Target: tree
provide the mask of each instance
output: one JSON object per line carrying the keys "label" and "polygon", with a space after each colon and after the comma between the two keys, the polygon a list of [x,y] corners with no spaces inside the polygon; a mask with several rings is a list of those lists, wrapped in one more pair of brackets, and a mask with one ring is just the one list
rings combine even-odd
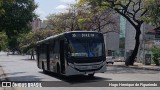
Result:
{"label": "tree", "polygon": [[6,32],[7,35],[9,40],[8,39],[9,43],[9,48],[13,50],[16,49],[17,49],[18,44],[17,39],[18,37],[17,36],[21,33],[25,33],[30,31],[31,30],[31,26],[30,23],[36,15],[35,16],[34,10],[35,10],[37,6],[34,1],[35,0],[14,0],[11,2],[7,2],[10,0],[3,0],[3,2],[1,6],[4,12],[1,16],[0,14],[0,21],[1,19],[0,26],[0,31],[2,31]]}
{"label": "tree", "polygon": [[55,35],[55,32],[52,30],[35,30],[33,31],[28,33],[20,34],[18,38],[19,46],[18,45],[19,49],[19,50],[22,54],[23,53],[31,52],[31,59],[34,59],[34,53],[33,53],[35,48],[36,42],[44,39],[50,36]]}
{"label": "tree", "polygon": [[78,14],[76,10],[78,9],[73,5],[71,5],[68,11],[69,12],[54,14],[52,14],[47,17],[48,25],[52,27],[51,29],[56,31],[55,32],[59,33],[67,31],[73,31],[77,29],[78,27],[79,29],[77,18],[78,18]]}
{"label": "tree", "polygon": [[[98,3],[94,2],[89,3],[89,5],[87,6],[85,1],[83,0],[81,0],[79,1],[77,6],[80,8],[79,12],[80,14],[78,19],[79,21],[80,26],[83,28],[87,28],[88,31],[88,29],[91,30],[101,32],[109,32],[107,31],[102,31],[104,28],[105,27],[108,25],[112,25],[116,27],[117,26],[116,24],[116,20],[114,19],[112,14],[114,13],[111,9],[104,7],[106,8],[100,8],[102,7],[98,6]],[[113,29],[112,31],[115,30],[117,29]]]}
{"label": "tree", "polygon": [[5,32],[0,32],[0,52],[2,50],[6,50],[7,46],[7,36]]}
{"label": "tree", "polygon": [[14,1],[12,0],[0,0],[0,16],[5,13],[5,11],[3,5],[4,1],[6,1],[8,3],[12,3]]}
{"label": "tree", "polygon": [[[84,1],[92,2],[96,2],[102,7],[106,6],[112,9],[127,19],[135,29],[136,32],[135,39],[136,40],[134,49],[130,57],[126,60],[125,64],[128,66],[129,65],[133,65],[134,63],[134,59],[136,58],[138,51],[140,43],[140,42],[139,38],[140,40],[141,31],[141,27],[145,20],[144,19],[153,17],[155,18],[160,12],[157,12],[156,10],[158,10],[159,6],[157,2],[155,1],[157,0],[86,0]],[[153,13],[154,12],[155,15],[153,16],[152,17]],[[152,9],[150,8],[151,6],[152,8]],[[157,9],[155,10],[153,9]],[[151,10],[153,10],[155,11],[153,11]]]}
{"label": "tree", "polygon": [[48,23],[48,25],[50,25],[52,30],[53,30],[58,33],[64,32],[67,28],[68,19],[69,15],[68,13],[62,13],[58,14],[52,14],[47,17],[48,21],[47,19]]}
{"label": "tree", "polygon": [[[159,14],[160,10],[160,4],[159,0],[148,0],[146,3],[147,3],[148,11],[149,12],[147,16],[143,17],[143,20],[148,23],[154,26],[156,26],[156,28],[160,27],[160,12]],[[154,1],[154,3],[152,2]]]}

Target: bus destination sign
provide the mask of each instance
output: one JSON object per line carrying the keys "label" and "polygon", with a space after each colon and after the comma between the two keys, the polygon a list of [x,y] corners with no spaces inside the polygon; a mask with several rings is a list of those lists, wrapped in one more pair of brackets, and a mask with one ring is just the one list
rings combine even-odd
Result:
{"label": "bus destination sign", "polygon": [[85,37],[89,38],[89,37],[93,38],[98,37],[98,34],[89,33],[85,33],[77,34],[73,33],[75,34],[71,34],[73,35],[71,36],[77,38],[75,37],[80,37],[84,38],[82,37],[87,38]]}

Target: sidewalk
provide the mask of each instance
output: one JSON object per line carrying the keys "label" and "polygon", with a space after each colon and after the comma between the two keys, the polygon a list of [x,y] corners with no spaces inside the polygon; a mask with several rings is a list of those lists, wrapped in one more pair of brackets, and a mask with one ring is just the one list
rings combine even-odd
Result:
{"label": "sidewalk", "polygon": [[1,87],[2,85],[2,81],[6,81],[6,75],[5,75],[3,70],[1,66],[0,67],[0,90],[5,90],[5,88]]}
{"label": "sidewalk", "polygon": [[2,81],[6,81],[7,79],[6,80],[6,75],[5,75],[3,70],[1,66],[0,67],[0,83]]}
{"label": "sidewalk", "polygon": [[[2,86],[2,82],[4,81],[8,81],[4,72],[1,66],[0,67],[0,86]],[[0,90],[19,90],[19,89],[11,87],[0,87]]]}
{"label": "sidewalk", "polygon": [[154,64],[150,65],[144,65],[141,63],[139,63],[135,62],[133,66],[127,66],[126,67],[125,62],[114,62],[114,64],[113,65],[109,64],[107,65],[111,66],[124,67],[134,68],[137,69],[150,70],[160,71],[160,66],[152,65]]}
{"label": "sidewalk", "polygon": [[[0,67],[0,86],[2,86],[2,82],[4,81],[8,81],[6,77],[6,75],[1,65]],[[0,90],[17,90],[14,88],[4,87],[0,87]],[[2,52],[0,52],[0,56],[7,55],[6,53]]]}

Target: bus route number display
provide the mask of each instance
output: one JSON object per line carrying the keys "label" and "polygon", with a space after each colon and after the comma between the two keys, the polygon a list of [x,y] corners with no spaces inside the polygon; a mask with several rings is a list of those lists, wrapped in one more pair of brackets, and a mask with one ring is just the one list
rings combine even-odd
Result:
{"label": "bus route number display", "polygon": [[95,37],[95,34],[91,34],[84,33],[80,34],[72,34],[72,37],[93,37],[91,38]]}

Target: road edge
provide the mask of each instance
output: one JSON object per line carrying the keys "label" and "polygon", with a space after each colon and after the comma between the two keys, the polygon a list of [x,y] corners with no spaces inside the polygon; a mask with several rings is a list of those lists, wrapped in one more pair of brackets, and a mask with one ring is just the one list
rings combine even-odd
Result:
{"label": "road edge", "polygon": [[[0,85],[2,86],[2,82],[5,81],[5,82],[9,81],[6,74],[5,73],[5,72],[2,67],[1,65],[0,67]],[[18,90],[15,88],[11,87],[0,87],[0,90]]]}
{"label": "road edge", "polygon": [[143,70],[147,70],[160,71],[160,68],[151,68],[145,67],[135,66],[131,66],[119,65],[107,65],[109,66],[122,67],[135,69]]}

